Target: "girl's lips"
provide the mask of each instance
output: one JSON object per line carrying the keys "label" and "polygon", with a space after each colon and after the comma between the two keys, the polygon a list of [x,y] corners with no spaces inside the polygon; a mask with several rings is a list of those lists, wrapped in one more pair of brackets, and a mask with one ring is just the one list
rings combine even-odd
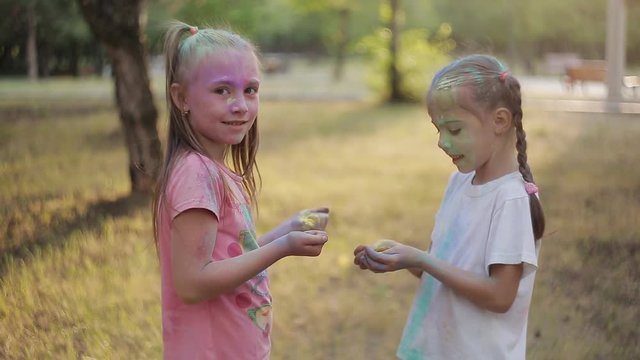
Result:
{"label": "girl's lips", "polygon": [[243,121],[224,121],[223,124],[227,125],[236,126],[240,126],[245,124],[247,122]]}
{"label": "girl's lips", "polygon": [[461,155],[450,155],[452,159],[452,160],[454,163],[459,160],[463,158],[465,156]]}

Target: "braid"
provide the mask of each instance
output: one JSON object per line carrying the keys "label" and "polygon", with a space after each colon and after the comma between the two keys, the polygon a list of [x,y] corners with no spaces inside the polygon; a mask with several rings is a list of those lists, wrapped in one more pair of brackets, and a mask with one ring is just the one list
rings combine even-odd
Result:
{"label": "braid", "polygon": [[[521,106],[521,96],[519,84],[515,78],[509,77],[506,84],[507,93],[505,97],[508,101],[508,105],[513,115],[513,121],[516,131],[516,141],[517,159],[519,166],[519,170],[525,182],[530,183],[534,183],[534,178],[527,160],[527,148],[526,133],[522,125],[523,114]],[[545,220],[543,210],[539,199],[535,193],[529,194],[529,198],[532,226],[535,240],[539,239],[543,236],[545,228]]]}
{"label": "braid", "polygon": [[531,172],[530,168],[527,162],[527,152],[526,154],[527,147],[526,134],[523,128],[522,123],[522,114],[520,113],[515,114],[513,119],[516,130],[516,141],[517,159],[519,166],[519,171],[523,177],[526,182],[534,182],[533,176]]}

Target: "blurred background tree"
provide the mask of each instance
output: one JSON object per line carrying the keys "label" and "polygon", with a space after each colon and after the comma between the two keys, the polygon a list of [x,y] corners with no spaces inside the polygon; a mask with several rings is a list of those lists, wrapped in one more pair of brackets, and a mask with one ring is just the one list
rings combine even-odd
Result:
{"label": "blurred background tree", "polygon": [[101,70],[103,55],[91,35],[87,26],[81,16],[74,0],[0,0],[0,13],[4,14],[3,19],[0,23],[0,75],[20,75],[27,74],[32,79],[54,75],[77,75],[93,73]]}
{"label": "blurred background tree", "polygon": [[[552,53],[570,53],[582,59],[605,59],[607,0],[516,0],[451,2],[447,0],[275,0],[260,2],[249,0],[146,0],[139,8],[139,15],[141,53],[147,52],[156,60],[161,52],[164,26],[169,19],[177,19],[195,25],[227,26],[253,40],[265,55],[275,55],[287,59],[304,57],[312,62],[330,58],[333,64],[333,81],[341,81],[347,59],[365,60],[370,64],[369,82],[379,98],[400,101],[421,99],[432,71],[453,56],[474,52],[488,52],[508,59],[511,67],[522,73],[545,74],[545,55]],[[80,13],[79,6],[83,0],[0,0],[0,10],[5,16],[0,26],[0,75],[27,76],[32,79],[57,75],[110,74],[115,67],[113,51],[106,52],[100,47]],[[634,25],[640,17],[640,0],[627,0],[627,65],[632,72],[640,66],[640,27]],[[147,67],[139,65],[141,76],[139,83],[148,83]],[[149,119],[155,118],[155,109],[148,105]],[[142,163],[133,157],[131,170]],[[155,128],[155,121],[148,120],[148,129]],[[103,0],[103,4],[120,4],[120,2]],[[148,141],[155,142],[153,135]]]}
{"label": "blurred background tree", "polygon": [[129,157],[129,171],[133,192],[150,194],[153,190],[156,178],[159,173],[162,157],[161,147],[157,129],[157,112],[150,86],[146,53],[142,31],[144,27],[142,16],[146,4],[144,0],[78,0],[82,12],[94,35],[105,48],[113,67],[115,86],[115,96]]}
{"label": "blurred background tree", "polygon": [[[504,0],[488,3],[484,1],[451,2],[446,0],[402,0],[400,6],[402,28],[408,30],[421,27],[434,35],[444,22],[451,26],[451,38],[457,45],[454,53],[489,52],[509,58],[509,62],[531,73],[540,72],[539,64],[547,52],[574,52],[581,58],[604,59],[606,0],[585,1],[581,0]],[[315,57],[334,56],[334,78],[340,79],[345,58],[353,54],[354,45],[386,24],[380,16],[379,7],[390,0],[332,0],[328,1],[276,0],[261,2],[238,0],[231,2],[224,0],[149,0],[145,15],[148,21],[144,30],[148,40],[146,44],[151,54],[158,54],[161,50],[163,26],[166,21],[174,18],[193,24],[227,25],[256,42],[264,53],[296,53]],[[0,26],[0,75],[35,75],[34,65],[29,69],[29,63],[37,63],[37,75],[44,77],[57,74],[76,75],[101,72],[106,56],[95,43],[73,0],[0,0],[0,10],[5,16]],[[640,27],[632,26],[640,17],[640,0],[627,0],[628,15],[627,64],[634,66],[640,65]]]}

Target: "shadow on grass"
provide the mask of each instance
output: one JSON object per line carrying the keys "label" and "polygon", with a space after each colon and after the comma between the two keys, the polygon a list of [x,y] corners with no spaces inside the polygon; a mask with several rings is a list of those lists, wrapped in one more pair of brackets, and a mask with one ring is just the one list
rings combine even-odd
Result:
{"label": "shadow on grass", "polygon": [[22,237],[16,229],[16,223],[10,220],[8,224],[5,240],[13,238],[16,244],[3,244],[2,253],[0,257],[0,278],[4,277],[9,264],[17,262],[28,262],[34,253],[47,248],[63,246],[71,233],[80,230],[92,231],[100,229],[104,221],[109,218],[114,219],[132,215],[136,212],[144,208],[150,209],[151,203],[149,195],[137,193],[132,194],[113,200],[101,200],[88,205],[84,211],[78,211],[70,216],[66,214],[70,209],[64,209],[64,213],[54,213],[51,217],[49,224],[37,223],[32,225],[38,231]]}

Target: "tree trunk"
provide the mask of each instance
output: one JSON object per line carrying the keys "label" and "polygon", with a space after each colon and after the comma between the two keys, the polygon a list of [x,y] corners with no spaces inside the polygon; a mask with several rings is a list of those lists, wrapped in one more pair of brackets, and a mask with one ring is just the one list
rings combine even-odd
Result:
{"label": "tree trunk", "polygon": [[151,193],[161,165],[161,148],[157,130],[157,113],[150,87],[145,51],[141,38],[140,18],[143,0],[78,0],[84,16],[94,35],[104,46],[111,61],[115,83],[115,95],[129,156],[129,170],[133,192]]}
{"label": "tree trunk", "polygon": [[402,93],[401,88],[401,75],[398,70],[397,62],[398,54],[398,43],[399,31],[398,22],[399,0],[390,0],[391,12],[389,22],[389,27],[391,34],[389,47],[390,55],[390,59],[388,73],[389,71],[389,83],[390,89],[389,102],[401,102],[406,100]]}
{"label": "tree trunk", "polygon": [[27,26],[26,56],[27,60],[28,76],[29,80],[34,81],[38,79],[38,65],[37,42],[37,16],[35,10],[35,5],[32,3],[27,6],[26,14]]}

